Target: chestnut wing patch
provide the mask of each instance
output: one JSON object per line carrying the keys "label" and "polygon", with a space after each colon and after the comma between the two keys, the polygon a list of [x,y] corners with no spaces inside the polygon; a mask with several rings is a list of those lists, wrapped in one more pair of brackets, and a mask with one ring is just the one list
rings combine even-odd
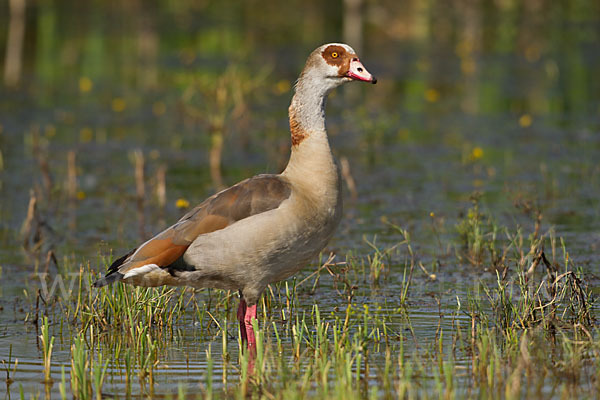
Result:
{"label": "chestnut wing patch", "polygon": [[[115,274],[124,274],[133,269],[153,264],[163,268],[167,267],[183,255],[189,246],[198,236],[222,229],[242,219],[274,209],[291,195],[291,186],[287,180],[277,175],[259,175],[241,182],[212,196],[186,214],[176,223],[124,256],[115,261],[109,268],[106,277]],[[100,286],[105,282],[109,283],[113,280],[98,280]]]}

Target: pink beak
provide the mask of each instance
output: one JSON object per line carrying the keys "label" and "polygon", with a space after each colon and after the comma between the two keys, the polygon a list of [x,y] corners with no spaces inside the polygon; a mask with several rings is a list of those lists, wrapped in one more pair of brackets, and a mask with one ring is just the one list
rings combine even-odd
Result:
{"label": "pink beak", "polygon": [[358,80],[368,82],[375,84],[377,80],[374,76],[369,73],[357,57],[354,57],[350,63],[349,69],[346,75],[347,76],[355,80]]}

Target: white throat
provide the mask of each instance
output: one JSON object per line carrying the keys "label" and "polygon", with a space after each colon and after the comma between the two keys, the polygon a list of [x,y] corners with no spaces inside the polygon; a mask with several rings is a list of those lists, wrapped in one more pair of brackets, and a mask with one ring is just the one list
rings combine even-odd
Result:
{"label": "white throat", "polygon": [[332,82],[327,82],[327,78],[312,76],[310,75],[316,75],[309,72],[302,74],[296,85],[295,93],[292,99],[289,111],[290,117],[295,119],[295,123],[299,124],[301,129],[309,134],[325,132],[325,108],[328,93],[337,85],[333,85]]}

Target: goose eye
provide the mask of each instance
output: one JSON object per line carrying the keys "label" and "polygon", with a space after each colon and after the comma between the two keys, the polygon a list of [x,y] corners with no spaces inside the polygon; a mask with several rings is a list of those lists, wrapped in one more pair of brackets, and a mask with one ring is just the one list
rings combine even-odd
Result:
{"label": "goose eye", "polygon": [[336,58],[338,57],[338,53],[336,52],[332,52],[334,53],[331,53],[332,58]]}

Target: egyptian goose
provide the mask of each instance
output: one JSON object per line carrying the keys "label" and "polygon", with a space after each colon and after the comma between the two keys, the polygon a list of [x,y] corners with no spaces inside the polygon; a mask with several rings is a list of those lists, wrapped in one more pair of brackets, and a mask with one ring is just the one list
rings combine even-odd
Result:
{"label": "egyptian goose", "polygon": [[292,145],[289,163],[281,174],[263,174],[245,180],[212,196],[187,213],[176,223],[112,263],[105,276],[94,283],[96,288],[118,281],[139,286],[153,286],[168,285],[239,290],[240,302],[237,313],[242,341],[253,355],[256,342],[251,320],[256,318],[257,302],[267,285],[288,278],[297,272],[323,249],[331,237],[341,218],[342,204],[340,175],[330,148],[325,126],[325,106],[328,93],[337,86],[355,80],[376,83],[376,79],[364,67],[353,49],[349,45],[333,43],[321,46],[311,53],[297,82],[289,110],[289,121]]}

